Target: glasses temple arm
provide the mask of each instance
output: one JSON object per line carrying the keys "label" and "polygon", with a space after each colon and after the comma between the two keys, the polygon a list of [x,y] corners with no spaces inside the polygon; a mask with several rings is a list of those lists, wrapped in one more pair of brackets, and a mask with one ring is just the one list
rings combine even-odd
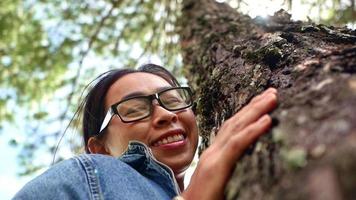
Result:
{"label": "glasses temple arm", "polygon": [[107,113],[104,119],[100,128],[99,134],[100,133],[106,128],[114,114],[111,108],[110,108]]}

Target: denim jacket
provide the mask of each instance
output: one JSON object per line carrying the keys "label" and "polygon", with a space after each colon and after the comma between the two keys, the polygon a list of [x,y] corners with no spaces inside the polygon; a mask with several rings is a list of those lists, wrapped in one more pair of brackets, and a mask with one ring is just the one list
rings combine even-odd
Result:
{"label": "denim jacket", "polygon": [[156,160],[153,156],[150,149],[143,143],[136,141],[131,141],[128,146],[127,150],[123,155],[118,158],[110,156],[98,154],[83,154],[68,160],[63,161],[57,164],[38,177],[28,183],[17,193],[13,199],[17,200],[22,199],[72,199],[98,200],[105,199],[150,200],[171,199],[180,193],[178,185],[170,168]]}

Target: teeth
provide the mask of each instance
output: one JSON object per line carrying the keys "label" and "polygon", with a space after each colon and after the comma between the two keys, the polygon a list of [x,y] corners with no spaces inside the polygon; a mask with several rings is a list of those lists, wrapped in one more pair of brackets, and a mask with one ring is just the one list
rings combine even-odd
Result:
{"label": "teeth", "polygon": [[160,140],[154,144],[154,146],[158,146],[166,144],[175,142],[180,141],[184,139],[184,136],[181,134],[177,134],[179,135],[170,136],[166,138]]}
{"label": "teeth", "polygon": [[167,144],[168,142],[168,140],[166,138],[162,140],[162,144]]}
{"label": "teeth", "polygon": [[170,136],[168,137],[167,138],[167,142],[171,143],[174,139]]}

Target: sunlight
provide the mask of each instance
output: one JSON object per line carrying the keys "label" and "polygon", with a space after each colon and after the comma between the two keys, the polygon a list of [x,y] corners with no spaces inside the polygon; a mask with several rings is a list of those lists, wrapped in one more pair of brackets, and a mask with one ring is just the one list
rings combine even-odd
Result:
{"label": "sunlight", "polygon": [[[273,15],[274,13],[282,8],[286,10],[288,9],[286,5],[283,5],[284,0],[270,0],[258,1],[258,2],[254,0],[246,0],[240,3],[240,9],[242,13],[247,14],[253,18],[257,16],[263,17],[267,17],[269,15]],[[231,1],[231,6],[236,8],[238,6],[237,1]]]}
{"label": "sunlight", "polygon": [[[292,20],[296,20],[307,21],[310,19],[317,21],[321,19],[328,19],[331,13],[329,9],[335,6],[332,0],[326,0],[321,7],[315,6],[311,6],[312,4],[316,4],[318,0],[311,0],[307,2],[299,1],[292,1],[292,5],[290,10],[286,2],[285,4],[286,0],[268,0],[260,1],[256,2],[255,0],[246,0],[242,1],[234,0],[215,0],[218,2],[223,3],[223,2],[227,3],[232,7],[238,9],[241,13],[246,14],[253,18],[258,16],[262,17],[266,17],[270,15],[275,15],[273,14],[281,9],[285,10],[292,15]],[[347,4],[344,0],[340,1],[345,5]]]}
{"label": "sunlight", "polygon": [[288,11],[292,14],[292,19],[295,20],[299,20],[306,21],[309,19],[307,18],[313,19],[317,19],[319,16],[319,9],[316,7],[312,7],[311,9],[310,5],[303,3],[299,1],[293,1],[292,11]]}

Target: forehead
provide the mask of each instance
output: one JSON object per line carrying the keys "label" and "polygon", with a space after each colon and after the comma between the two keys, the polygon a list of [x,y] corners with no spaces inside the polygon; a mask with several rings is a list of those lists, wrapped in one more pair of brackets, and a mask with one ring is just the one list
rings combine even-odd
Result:
{"label": "forehead", "polygon": [[167,87],[171,86],[166,80],[159,76],[150,73],[140,72],[136,72],[134,73],[128,74],[122,77],[115,82],[109,89],[106,95],[106,99],[105,103],[106,107],[107,107],[119,101],[124,97],[132,93],[136,93],[138,92],[144,94],[151,94],[156,92],[160,88]]}

